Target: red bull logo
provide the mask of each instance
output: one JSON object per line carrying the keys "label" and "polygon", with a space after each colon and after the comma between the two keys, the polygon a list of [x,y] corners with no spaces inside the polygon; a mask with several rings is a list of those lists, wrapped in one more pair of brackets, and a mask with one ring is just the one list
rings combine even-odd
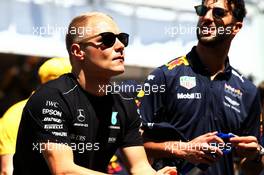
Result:
{"label": "red bull logo", "polygon": [[231,94],[232,96],[237,97],[240,99],[241,99],[243,94],[240,89],[233,88],[233,87],[225,83],[224,90],[225,88],[225,92]]}
{"label": "red bull logo", "polygon": [[170,62],[166,64],[165,64],[168,68],[168,70],[171,70],[178,66],[183,65],[187,65],[185,66],[189,65],[188,60],[187,62],[186,56],[182,56],[182,57],[176,59],[171,61],[172,62]]}

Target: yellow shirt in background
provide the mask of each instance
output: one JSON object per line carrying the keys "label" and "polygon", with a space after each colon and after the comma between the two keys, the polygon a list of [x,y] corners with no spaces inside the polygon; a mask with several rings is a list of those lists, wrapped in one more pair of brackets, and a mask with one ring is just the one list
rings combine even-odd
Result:
{"label": "yellow shirt in background", "polygon": [[9,154],[14,154],[15,152],[17,135],[18,131],[19,125],[24,107],[27,102],[28,99],[25,99],[15,104],[8,109],[0,120],[0,155]]}

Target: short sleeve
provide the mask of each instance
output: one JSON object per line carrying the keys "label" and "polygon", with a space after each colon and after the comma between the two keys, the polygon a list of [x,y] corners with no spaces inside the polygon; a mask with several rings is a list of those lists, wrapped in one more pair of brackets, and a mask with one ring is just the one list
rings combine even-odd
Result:
{"label": "short sleeve", "polygon": [[139,102],[140,100],[139,108],[143,123],[143,128],[152,128],[153,125],[158,122],[159,118],[160,115],[161,117],[164,110],[165,104],[164,106],[165,92],[166,85],[165,82],[165,77],[163,71],[159,68],[157,68],[149,75],[145,81],[143,88],[143,91],[138,94]]}
{"label": "short sleeve", "polygon": [[137,108],[135,103],[134,100],[130,100],[126,102],[127,112],[128,115],[126,120],[125,127],[125,132],[121,146],[122,147],[137,146],[141,146],[143,145],[143,141],[141,135],[139,131],[141,123],[141,120],[137,111]]}
{"label": "short sleeve", "polygon": [[0,120],[0,155],[7,154],[13,154],[15,153],[16,141],[18,129],[22,114],[23,109],[27,101],[26,99],[15,104],[8,109],[4,114]]}
{"label": "short sleeve", "polygon": [[167,121],[168,113],[166,105],[170,97],[167,97],[168,84],[167,83],[164,72],[161,68],[157,68],[148,76],[145,82],[144,87],[144,95],[138,93],[138,97],[140,101],[139,105],[141,117],[143,122],[142,127],[144,131],[143,135],[144,141],[153,140],[157,141],[174,140],[187,140],[172,124]]}
{"label": "short sleeve", "polygon": [[256,93],[255,97],[251,105],[248,115],[246,119],[243,123],[243,126],[240,128],[243,128],[242,133],[242,135],[247,136],[251,135],[254,136],[256,136],[260,141],[260,125],[261,107],[260,98],[259,93]]}
{"label": "short sleeve", "polygon": [[[23,118],[30,126],[28,127],[32,128],[33,142],[54,142],[59,143],[70,144],[69,132],[70,118],[70,113],[66,103],[63,99],[62,95],[60,93],[57,89],[50,88],[45,86],[38,91],[34,94],[32,96],[26,106],[23,112]],[[20,127],[27,127],[27,123],[23,122]]]}
{"label": "short sleeve", "polygon": [[5,124],[1,122],[0,123],[0,155],[9,154],[14,154],[15,152],[15,146],[16,142],[15,138],[11,137],[13,136],[9,134],[9,132],[5,126]]}

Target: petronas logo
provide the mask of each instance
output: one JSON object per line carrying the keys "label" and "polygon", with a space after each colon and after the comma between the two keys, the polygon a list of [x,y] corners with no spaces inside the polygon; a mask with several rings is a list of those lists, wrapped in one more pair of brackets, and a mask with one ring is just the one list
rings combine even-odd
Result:
{"label": "petronas logo", "polygon": [[111,123],[112,125],[116,125],[117,123],[117,116],[118,112],[112,112]]}

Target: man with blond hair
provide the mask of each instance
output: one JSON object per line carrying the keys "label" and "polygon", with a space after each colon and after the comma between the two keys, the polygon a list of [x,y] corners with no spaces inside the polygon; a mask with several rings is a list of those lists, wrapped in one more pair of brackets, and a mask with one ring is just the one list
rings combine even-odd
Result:
{"label": "man with blond hair", "polygon": [[[129,169],[132,174],[146,174],[150,175],[156,173],[148,163],[139,131],[140,121],[133,99],[126,98],[125,94],[118,93],[114,94],[110,93],[106,93],[107,88],[111,86],[110,81],[111,77],[118,75],[124,72],[124,49],[128,44],[128,34],[120,32],[119,28],[112,18],[102,13],[93,12],[78,16],[71,21],[66,38],[66,44],[72,67],[72,73],[63,76],[58,79],[43,86],[31,97],[25,108],[21,122],[18,136],[17,149],[14,160],[14,174],[24,175],[73,174],[89,175],[94,174],[105,174],[101,172],[106,172],[107,165],[117,148],[121,149],[128,161]],[[162,174],[168,174],[175,173],[176,170],[168,167],[159,172]]]}

